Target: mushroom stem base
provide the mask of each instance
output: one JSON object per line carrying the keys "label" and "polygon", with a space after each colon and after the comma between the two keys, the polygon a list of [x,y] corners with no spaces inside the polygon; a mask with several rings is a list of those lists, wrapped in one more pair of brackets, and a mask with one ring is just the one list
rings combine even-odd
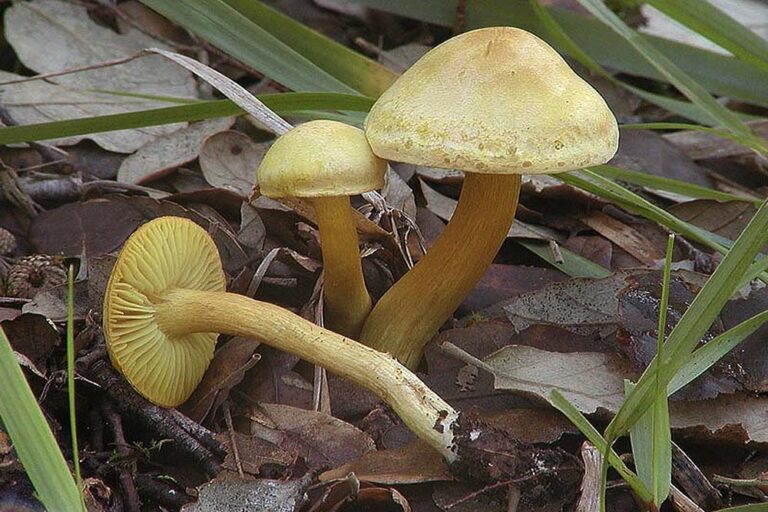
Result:
{"label": "mushroom stem base", "polygon": [[424,347],[477,283],[493,260],[506,237],[515,215],[521,183],[521,175],[502,175],[467,173],[456,210],[443,233],[423,258],[384,295],[374,307],[363,328],[360,338],[361,342],[380,351],[389,353],[411,369],[418,366]]}
{"label": "mushroom stem base", "polygon": [[407,369],[390,356],[379,352],[341,335],[318,326],[278,306],[231,293],[175,289],[165,294],[155,306],[155,314],[160,329],[169,336],[203,332],[213,332],[254,338],[276,348],[296,355],[307,361],[320,366],[369,390],[391,406],[406,425],[419,437],[436,449],[450,462],[455,461],[453,429],[459,414]]}

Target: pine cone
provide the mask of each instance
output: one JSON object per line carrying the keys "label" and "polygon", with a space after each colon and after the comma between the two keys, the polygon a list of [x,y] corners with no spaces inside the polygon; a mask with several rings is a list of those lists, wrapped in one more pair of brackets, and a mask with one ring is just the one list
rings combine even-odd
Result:
{"label": "pine cone", "polygon": [[7,255],[11,253],[15,250],[17,245],[14,235],[4,228],[0,227],[0,256]]}
{"label": "pine cone", "polygon": [[35,255],[20,258],[8,271],[6,287],[7,296],[32,299],[39,291],[61,285],[67,281],[67,275],[64,267],[59,258],[47,255]]}

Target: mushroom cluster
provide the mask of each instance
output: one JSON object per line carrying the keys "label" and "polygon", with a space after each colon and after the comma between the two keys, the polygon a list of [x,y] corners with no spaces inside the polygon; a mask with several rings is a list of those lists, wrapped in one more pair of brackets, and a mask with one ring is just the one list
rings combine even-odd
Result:
{"label": "mushroom cluster", "polygon": [[[453,462],[462,457],[456,447],[459,414],[408,370],[418,364],[424,347],[478,281],[496,255],[513,221],[523,173],[556,173],[605,162],[617,151],[617,123],[601,96],[573,72],[552,48],[530,33],[515,28],[497,27],[466,32],[434,48],[398,79],[375,104],[365,121],[365,131],[332,121],[312,121],[286,132],[268,151],[258,170],[261,193],[271,197],[298,197],[310,200],[315,210],[324,260],[326,308],[330,330],[319,327],[278,306],[228,292],[216,246],[204,230],[189,220],[172,217],[159,218],[140,227],[123,246],[108,284],[104,307],[104,328],[110,359],[139,393],[158,405],[173,407],[183,402],[198,385],[212,357],[218,333],[252,337],[323,367],[372,391],[390,405],[412,431]],[[458,205],[446,229],[426,255],[373,306],[363,279],[357,235],[348,196],[382,187],[388,160],[461,170],[466,173]]]}

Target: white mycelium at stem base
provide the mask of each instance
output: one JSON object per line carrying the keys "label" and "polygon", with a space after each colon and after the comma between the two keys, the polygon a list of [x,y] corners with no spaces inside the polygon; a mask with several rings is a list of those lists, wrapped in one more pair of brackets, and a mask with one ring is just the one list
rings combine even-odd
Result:
{"label": "white mycelium at stem base", "polygon": [[418,264],[389,290],[374,307],[362,330],[360,342],[389,353],[413,369],[418,363],[424,347],[472,289],[495,256],[512,222],[519,192],[521,174],[557,173],[606,162],[617,151],[618,129],[615,118],[600,95],[570,69],[566,62],[545,42],[526,31],[510,27],[492,27],[463,33],[432,49],[403,74],[375,103],[365,121],[365,132],[373,150],[381,158],[423,166],[462,170],[467,174],[456,211],[441,237]]}
{"label": "white mycelium at stem base", "polygon": [[121,252],[110,279],[104,304],[104,327],[108,350],[113,363],[139,393],[158,405],[172,407],[182,403],[198,384],[211,358],[218,333],[247,336],[321,366],[371,391],[388,404],[414,433],[436,449],[451,463],[455,458],[453,428],[459,414],[392,357],[369,348],[341,335],[318,326],[278,306],[225,292],[224,276],[216,247],[211,239],[201,227],[189,220],[175,217],[162,217],[145,224],[130,237]]}

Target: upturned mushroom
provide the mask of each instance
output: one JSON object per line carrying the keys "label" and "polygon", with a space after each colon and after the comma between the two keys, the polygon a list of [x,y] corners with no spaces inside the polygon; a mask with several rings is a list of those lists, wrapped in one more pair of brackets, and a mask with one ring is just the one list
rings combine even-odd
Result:
{"label": "upturned mushroom", "polygon": [[108,352],[114,365],[139,393],[158,405],[169,407],[182,403],[198,383],[211,357],[218,333],[250,337],[323,367],[369,390],[389,405],[413,433],[441,454],[457,473],[475,480],[532,481],[541,476],[577,485],[581,467],[573,457],[558,449],[535,447],[515,440],[455,410],[395,359],[332,331],[320,327],[278,306],[225,291],[225,278],[215,244],[204,229],[188,219],[162,216],[144,225],[129,237],[120,253],[107,286],[104,307],[104,329]]}
{"label": "upturned mushroom", "polygon": [[425,54],[378,99],[365,120],[365,133],[375,154],[385,159],[418,165],[461,170],[466,172],[458,205],[444,232],[421,260],[381,298],[368,317],[359,339],[362,343],[393,355],[411,369],[418,365],[424,347],[480,279],[506,237],[515,215],[522,174],[557,173],[606,162],[617,152],[618,130],[615,118],[601,96],[569,68],[566,62],[545,42],[524,30],[508,27],[495,27],[471,31],[450,39]]}
{"label": "upturned mushroom", "polygon": [[452,450],[454,435],[453,428],[459,414],[392,357],[376,351],[342,335],[320,327],[281,307],[225,291],[225,278],[216,246],[205,230],[190,220],[176,217],[161,217],[145,224],[130,236],[121,251],[111,274],[105,294],[103,322],[107,348],[112,362],[137,392],[155,404],[166,407],[174,407],[184,402],[199,383],[211,359],[219,333],[250,337],[319,365],[371,391],[391,406],[411,430],[451,461],[456,457]]}
{"label": "upturned mushroom", "polygon": [[257,171],[260,193],[271,198],[290,197],[310,199],[316,214],[324,266],[324,303],[328,326],[333,330],[350,337],[357,337],[372,306],[372,301],[364,283],[356,228],[352,214],[349,196],[359,194],[383,187],[387,164],[372,152],[363,132],[357,128],[339,122],[320,120],[299,125],[279,138],[267,152]]}

